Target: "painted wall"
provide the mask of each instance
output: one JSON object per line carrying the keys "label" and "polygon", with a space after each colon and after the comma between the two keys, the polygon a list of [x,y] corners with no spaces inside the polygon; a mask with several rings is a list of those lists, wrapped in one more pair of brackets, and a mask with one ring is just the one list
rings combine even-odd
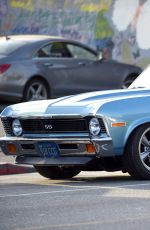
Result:
{"label": "painted wall", "polygon": [[143,67],[147,66],[150,61],[150,38],[149,34],[150,32],[149,28],[150,14],[150,0],[73,0],[0,0],[0,35],[7,34],[5,35],[14,34],[40,34],[59,35],[81,41],[99,50],[102,50],[107,58],[113,58],[123,62],[136,64]]}

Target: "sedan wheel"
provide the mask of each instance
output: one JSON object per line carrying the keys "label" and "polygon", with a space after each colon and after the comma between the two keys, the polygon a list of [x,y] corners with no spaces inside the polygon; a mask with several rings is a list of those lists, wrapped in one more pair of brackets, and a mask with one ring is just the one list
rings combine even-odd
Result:
{"label": "sedan wheel", "polygon": [[71,178],[77,175],[77,174],[81,171],[72,167],[68,167],[54,166],[40,166],[34,165],[35,168],[38,173],[43,176],[47,178],[54,179],[66,179]]}
{"label": "sedan wheel", "polygon": [[138,128],[133,134],[129,142],[128,143],[123,159],[123,163],[124,163],[126,169],[130,175],[137,179],[150,179],[150,125],[147,125],[147,124]]}
{"label": "sedan wheel", "polygon": [[48,99],[48,91],[46,86],[44,82],[40,80],[36,79],[38,80],[33,80],[30,82],[29,83],[26,87],[24,94],[24,101],[28,101],[43,100]]}

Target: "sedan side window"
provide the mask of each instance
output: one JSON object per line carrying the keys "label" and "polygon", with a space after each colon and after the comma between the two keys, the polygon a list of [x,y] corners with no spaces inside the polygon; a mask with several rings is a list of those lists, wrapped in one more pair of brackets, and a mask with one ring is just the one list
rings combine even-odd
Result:
{"label": "sedan side window", "polygon": [[46,57],[59,58],[63,57],[64,58],[72,57],[72,56],[69,50],[66,45],[66,43],[58,42],[53,42],[53,43],[46,45],[38,50],[38,51],[35,56],[38,57],[42,58]]}
{"label": "sedan side window", "polygon": [[43,58],[48,57],[50,57],[50,52],[51,44],[47,45],[39,49],[36,54],[35,57]]}
{"label": "sedan side window", "polygon": [[72,55],[74,58],[85,59],[85,58],[91,60],[96,60],[98,59],[96,54],[93,52],[83,47],[79,46],[75,44],[68,44],[67,46],[68,48],[72,54]]}
{"label": "sedan side window", "polygon": [[69,50],[66,45],[66,43],[58,42],[54,42],[51,47],[50,53],[51,55],[51,57],[59,57],[57,58],[61,57],[68,58],[68,57],[72,57],[72,56]]}

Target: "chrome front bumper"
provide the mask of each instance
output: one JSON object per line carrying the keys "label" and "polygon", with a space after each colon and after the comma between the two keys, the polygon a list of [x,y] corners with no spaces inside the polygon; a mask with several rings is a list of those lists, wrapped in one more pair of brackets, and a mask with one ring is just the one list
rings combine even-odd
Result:
{"label": "chrome front bumper", "polygon": [[[54,137],[38,137],[34,138],[28,137],[1,137],[0,140],[0,146],[3,152],[7,155],[13,155],[17,156],[16,161],[17,163],[28,164],[46,164],[51,165],[62,164],[66,165],[70,164],[81,165],[88,163],[91,159],[95,158],[99,158],[105,156],[112,156],[113,152],[113,147],[112,140],[110,137],[92,138],[88,137],[90,136],[78,137],[60,137],[56,136]],[[43,157],[40,152],[38,145],[39,142],[55,142],[58,146],[60,153],[60,157],[56,159],[46,158]],[[95,152],[91,153],[87,152],[86,144],[92,144],[95,148]],[[8,149],[8,144],[13,144],[16,148],[16,153],[14,154],[10,153]]]}

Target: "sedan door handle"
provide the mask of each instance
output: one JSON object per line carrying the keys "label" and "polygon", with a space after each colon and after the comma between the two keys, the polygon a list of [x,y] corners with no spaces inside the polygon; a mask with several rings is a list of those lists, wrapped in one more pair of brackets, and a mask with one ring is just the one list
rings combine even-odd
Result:
{"label": "sedan door handle", "polygon": [[51,63],[44,63],[44,65],[48,67],[51,67],[55,64]]}
{"label": "sedan door handle", "polygon": [[85,66],[87,64],[83,62],[79,62],[78,65],[83,66]]}

